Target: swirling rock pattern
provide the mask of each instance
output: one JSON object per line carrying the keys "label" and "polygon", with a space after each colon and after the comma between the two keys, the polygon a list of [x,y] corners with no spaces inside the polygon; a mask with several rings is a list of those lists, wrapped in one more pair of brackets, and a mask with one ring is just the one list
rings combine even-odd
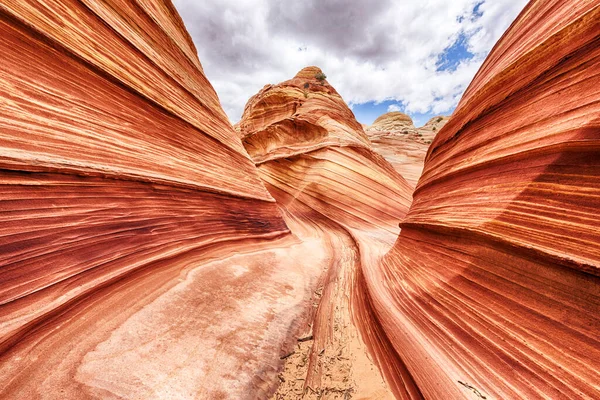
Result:
{"label": "swirling rock pattern", "polygon": [[402,233],[380,267],[367,268],[366,278],[380,322],[426,398],[571,399],[596,399],[600,397],[600,273],[600,221],[597,217],[600,206],[600,98],[600,4],[596,1],[555,1],[531,1],[492,51],[464,95],[452,118],[436,137],[427,154],[423,176],[418,183],[410,211],[401,225]]}
{"label": "swirling rock pattern", "polygon": [[401,360],[383,355],[393,353],[391,345],[380,331],[380,325],[375,321],[369,297],[365,294],[358,241],[360,234],[370,233],[383,236],[382,248],[389,249],[398,233],[398,224],[406,214],[410,200],[410,186],[381,156],[374,152],[362,128],[338,93],[323,79],[317,79],[323,73],[316,67],[306,67],[291,80],[275,85],[267,85],[248,102],[239,126],[244,145],[257,165],[261,177],[283,211],[293,232],[301,237],[307,236],[306,229],[300,230],[299,225],[312,225],[311,235],[325,238],[336,251],[335,262],[325,272],[319,284],[319,302],[313,317],[313,324],[304,335],[312,340],[297,349],[297,353],[288,360],[276,398],[346,398],[352,394],[362,398],[390,398],[393,393],[404,393],[413,381],[402,381],[402,376],[409,376]]}
{"label": "swirling rock pattern", "polygon": [[291,80],[275,85],[267,85],[256,95],[249,100],[239,125],[243,144],[258,167],[261,176],[269,188],[274,186],[333,220],[358,229],[382,229],[398,233],[397,223],[404,217],[410,203],[410,189],[403,177],[396,173],[380,155],[374,152],[366,135],[341,97],[327,81],[315,78],[323,73],[318,67],[306,67]]}
{"label": "swirling rock pattern", "polygon": [[[232,128],[202,70],[193,44],[169,1],[65,0],[46,2],[27,0],[0,3],[0,399],[170,398],[360,398],[443,399],[600,398],[600,223],[597,216],[600,205],[600,6],[596,0],[533,0],[493,49],[448,122],[433,119],[417,134],[420,155],[404,161],[391,151],[398,129],[414,129],[411,122],[399,114],[384,116],[367,133],[317,67],[305,68],[289,81],[265,87],[247,103],[241,122]],[[414,183],[423,156],[426,163],[411,200],[412,186],[396,171],[406,171]],[[425,156],[426,141],[436,136]]]}
{"label": "swirling rock pattern", "polygon": [[414,124],[410,116],[404,113],[396,111],[392,111],[384,114],[375,119],[372,125],[367,128],[367,130],[374,131],[395,131],[405,129],[415,129]]}
{"label": "swirling rock pattern", "polygon": [[[153,398],[200,398],[266,396],[275,382],[281,347],[301,319],[322,268],[330,259],[322,242],[294,239],[221,107],[215,93],[203,73],[193,45],[171,3],[157,1],[60,1],[10,1],[0,4],[0,290],[0,398],[14,399]],[[306,260],[310,265],[301,267],[295,258]]]}

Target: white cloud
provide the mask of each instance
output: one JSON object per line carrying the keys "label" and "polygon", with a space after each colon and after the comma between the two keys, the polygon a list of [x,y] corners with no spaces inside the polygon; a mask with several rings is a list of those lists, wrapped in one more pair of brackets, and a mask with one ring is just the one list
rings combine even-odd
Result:
{"label": "white cloud", "polygon": [[[246,101],[267,83],[277,83],[291,78],[306,65],[317,65],[323,69],[331,83],[348,103],[356,104],[392,100],[403,103],[407,112],[420,113],[442,113],[455,106],[488,52],[525,4],[526,0],[451,0],[404,1],[386,0],[305,0],[301,2],[282,0],[173,0],[193,38],[206,74],[218,93],[225,110],[234,123],[239,119]],[[458,64],[455,70],[436,71],[437,58],[462,34],[467,36],[467,47],[475,56]],[[472,11],[479,2],[481,17],[474,16]]]}
{"label": "white cloud", "polygon": [[401,107],[399,105],[395,104],[392,104],[388,106],[387,111],[390,112],[396,112],[401,111]]}

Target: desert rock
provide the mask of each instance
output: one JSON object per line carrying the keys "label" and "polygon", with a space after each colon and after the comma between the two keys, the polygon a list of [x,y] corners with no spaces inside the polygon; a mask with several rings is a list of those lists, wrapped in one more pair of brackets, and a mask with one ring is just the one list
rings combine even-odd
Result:
{"label": "desert rock", "polygon": [[423,127],[415,128],[411,119],[408,115],[398,112],[390,112],[378,117],[371,126],[364,129],[374,149],[386,159],[407,181],[411,187],[415,187],[419,178],[422,174],[425,157],[428,148],[435,136],[448,120],[450,117],[439,116],[431,118]]}
{"label": "desert rock", "polygon": [[449,119],[437,116],[418,130],[404,113],[386,114],[365,130],[319,68],[308,66],[287,82],[267,85],[247,102],[241,122],[232,127],[204,73],[181,19],[169,1],[22,1],[0,5],[0,399],[210,399],[214,398],[337,399],[600,399],[600,184],[600,5],[594,0],[532,0],[492,50]]}

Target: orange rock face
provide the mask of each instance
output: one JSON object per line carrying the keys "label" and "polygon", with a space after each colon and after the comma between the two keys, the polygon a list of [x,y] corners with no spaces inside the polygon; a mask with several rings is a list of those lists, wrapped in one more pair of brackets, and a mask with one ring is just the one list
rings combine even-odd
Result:
{"label": "orange rock face", "polygon": [[[281,346],[305,310],[325,258],[320,243],[294,239],[218,102],[215,92],[204,76],[193,45],[170,2],[66,1],[57,2],[19,1],[0,5],[0,207],[0,399],[167,398],[216,398],[226,393],[236,399],[249,390],[264,397],[276,379]],[[301,257],[311,264],[301,269],[289,260]]]}
{"label": "orange rock face", "polygon": [[268,85],[248,102],[239,126],[244,145],[257,165],[261,177],[280,207],[293,233],[303,240],[318,237],[332,251],[333,263],[323,272],[318,287],[318,308],[314,311],[312,326],[303,334],[311,340],[300,346],[286,364],[276,399],[298,398],[298,393],[307,393],[308,398],[356,395],[363,398],[392,398],[393,393],[403,393],[412,382],[402,383],[402,375],[409,375],[401,360],[392,357],[384,361],[383,354],[394,353],[391,344],[379,330],[364,283],[360,250],[363,241],[372,242],[381,253],[390,248],[399,231],[398,225],[408,210],[411,189],[404,179],[373,149],[361,126],[343,100],[325,79],[317,79],[322,72],[316,66],[302,69],[293,79],[277,85]]}
{"label": "orange rock face", "polygon": [[159,1],[24,1],[0,4],[0,399],[174,398],[377,399],[600,399],[600,183],[600,5],[594,0],[532,1],[495,46],[450,119],[436,117],[417,130],[403,113],[384,115],[365,131],[318,67],[305,68],[289,81],[265,87],[248,102],[241,122],[232,128],[202,70],[193,45],[171,3]]}
{"label": "orange rock face", "polygon": [[392,343],[426,398],[574,398],[599,399],[600,323],[600,221],[597,217],[600,204],[600,107],[598,92],[600,85],[600,7],[597,1],[532,1],[491,52],[451,118],[431,145],[409,214],[401,225],[402,233],[380,269],[366,276],[377,313]]}
{"label": "orange rock face", "polygon": [[365,131],[375,151],[380,154],[404,177],[411,187],[415,187],[422,173],[425,156],[428,148],[436,134],[450,118],[441,116],[434,117],[421,128],[415,128],[411,118],[407,115],[400,112],[391,112],[378,117],[371,126],[366,128]]}
{"label": "orange rock face", "polygon": [[401,112],[389,112],[378,117],[368,129],[372,131],[395,131],[405,129],[415,129],[412,119],[408,115]]}
{"label": "orange rock face", "polygon": [[269,84],[249,100],[239,125],[244,146],[258,167],[261,176],[269,188],[275,187],[332,219],[351,227],[375,229],[379,227],[396,233],[398,222],[405,216],[410,200],[410,189],[403,178],[392,169],[381,156],[374,152],[366,135],[341,97],[325,80],[320,81],[315,77],[323,73],[316,67],[307,67],[298,73],[293,79],[274,86]]}

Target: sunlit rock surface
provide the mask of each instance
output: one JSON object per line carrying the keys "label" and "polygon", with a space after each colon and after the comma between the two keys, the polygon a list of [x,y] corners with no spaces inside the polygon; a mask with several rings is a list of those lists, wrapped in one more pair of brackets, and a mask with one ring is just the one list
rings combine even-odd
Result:
{"label": "sunlit rock surface", "polygon": [[400,112],[390,112],[378,117],[371,126],[365,128],[365,132],[376,152],[380,154],[404,177],[411,187],[415,187],[419,178],[422,174],[425,156],[428,148],[436,134],[447,122],[450,117],[437,116],[430,119],[423,127],[415,128],[411,118],[407,115]]}
{"label": "sunlit rock surface", "polygon": [[381,323],[425,398],[475,398],[518,399],[546,398],[595,399],[600,398],[600,219],[600,118],[600,6],[597,1],[531,1],[495,47],[465,93],[455,113],[431,145],[409,214],[403,223],[401,235],[381,266],[372,268],[365,276]]}
{"label": "sunlit rock surface", "polygon": [[333,263],[320,279],[312,324],[301,337],[311,338],[301,343],[288,358],[280,378],[282,382],[274,398],[283,399],[303,397],[310,398],[392,398],[394,394],[416,389],[402,361],[393,355],[394,351],[375,319],[362,274],[360,246],[364,245],[374,249],[371,260],[375,263],[392,245],[399,231],[398,225],[407,212],[411,190],[408,184],[381,156],[374,152],[362,128],[338,93],[323,79],[318,79],[322,71],[316,67],[306,67],[291,80],[275,85],[267,85],[248,102],[239,125],[244,145],[257,165],[260,175],[285,215],[292,232],[302,239],[316,237],[328,242],[335,255]]}
{"label": "sunlit rock surface", "polygon": [[239,125],[244,146],[258,167],[260,175],[273,195],[273,187],[317,210],[329,218],[351,227],[365,229],[384,229],[394,233],[398,232],[398,222],[404,217],[410,203],[410,189],[403,178],[378,154],[374,152],[366,135],[341,97],[325,80],[320,81],[314,77],[322,72],[317,67],[307,67],[290,80],[277,85],[267,85],[256,95],[249,100]]}
{"label": "sunlit rock surface", "polygon": [[405,129],[415,129],[414,124],[412,120],[408,115],[401,112],[393,111],[394,112],[389,112],[378,117],[367,129],[373,131],[393,131]]}
{"label": "sunlit rock surface", "polygon": [[215,92],[204,76],[194,46],[170,2],[20,1],[0,5],[0,330],[0,399],[64,399],[109,398],[161,399],[264,397],[272,390],[280,363],[280,349],[305,314],[321,271],[330,258],[320,241],[294,239],[222,109]]}
{"label": "sunlit rock surface", "polygon": [[[215,399],[362,399],[600,399],[600,223],[597,217],[600,206],[600,5],[591,0],[534,1],[522,12],[488,57],[449,121],[434,119],[408,136],[421,152],[405,159],[392,148],[408,145],[403,130],[415,130],[411,121],[399,115],[380,119],[381,130],[362,127],[319,69],[308,66],[287,82],[266,86],[248,102],[241,122],[232,128],[203,72],[181,20],[169,2],[19,1],[0,4],[0,399]],[[412,189],[424,156],[425,166],[411,201]]]}

